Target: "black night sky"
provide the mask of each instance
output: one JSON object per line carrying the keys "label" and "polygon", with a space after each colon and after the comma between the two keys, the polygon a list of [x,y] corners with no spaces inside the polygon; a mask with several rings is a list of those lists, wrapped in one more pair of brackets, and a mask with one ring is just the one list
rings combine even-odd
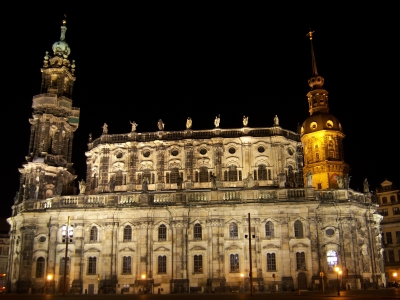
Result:
{"label": "black night sky", "polygon": [[75,134],[73,161],[79,180],[85,178],[87,141],[90,132],[95,139],[101,135],[103,122],[108,124],[110,134],[131,132],[130,120],[138,123],[138,132],[156,131],[158,118],[164,121],[166,130],[184,130],[187,116],[193,119],[193,129],[212,129],[215,116],[221,114],[220,128],[241,128],[243,115],[249,116],[249,127],[272,127],[274,114],[279,116],[281,127],[294,131],[309,115],[306,95],[309,90],[307,80],[312,76],[310,42],[306,36],[310,26],[314,31],[314,46],[319,74],[325,78],[325,87],[329,93],[330,112],[341,121],[346,136],[344,146],[345,160],[351,167],[351,188],[361,191],[363,178],[367,178],[373,191],[385,178],[400,186],[398,145],[399,131],[398,95],[396,91],[399,47],[395,23],[372,7],[364,7],[362,12],[333,13],[333,7],[315,7],[311,9],[302,6],[278,9],[271,6],[255,7],[157,6],[154,2],[145,8],[100,6],[88,8],[56,7],[42,3],[41,7],[15,7],[3,11],[2,24],[2,148],[2,217],[10,216],[12,202],[19,185],[19,170],[28,151],[32,96],[40,93],[41,71],[45,50],[52,54],[51,45],[59,40],[62,15],[67,13],[67,28],[66,39],[71,49],[70,60],[76,60],[76,80],[73,96],[73,106],[81,108],[80,125]]}

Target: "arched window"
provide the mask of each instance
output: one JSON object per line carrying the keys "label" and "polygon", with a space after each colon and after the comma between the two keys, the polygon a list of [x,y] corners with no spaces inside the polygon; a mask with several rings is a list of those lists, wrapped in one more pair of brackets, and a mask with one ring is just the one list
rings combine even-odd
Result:
{"label": "arched window", "polygon": [[199,173],[200,177],[199,175],[200,179],[200,182],[209,182],[208,174],[208,170],[207,167],[201,167],[200,170],[200,175]]}
{"label": "arched window", "polygon": [[45,259],[43,257],[39,257],[36,262],[36,278],[43,278],[45,273]]}
{"label": "arched window", "polygon": [[237,167],[235,165],[231,165],[229,166],[228,175],[228,181],[236,181],[238,180],[237,171]]}
{"label": "arched window", "polygon": [[276,271],[276,260],[275,253],[267,253],[267,271]]}
{"label": "arched window", "polygon": [[297,270],[306,270],[305,253],[303,252],[297,252],[296,255],[296,264]]}
{"label": "arched window", "polygon": [[231,254],[230,257],[230,272],[239,272],[239,255],[237,254]]}
{"label": "arched window", "polygon": [[179,172],[178,168],[174,168],[171,170],[170,177],[170,183],[177,183],[177,179],[179,176]]}
{"label": "arched window", "polygon": [[125,274],[130,274],[131,272],[131,257],[129,256],[124,256],[123,258],[123,262],[122,273]]}
{"label": "arched window", "polygon": [[158,273],[166,273],[166,264],[167,266],[166,256],[158,256]]}
{"label": "arched window", "polygon": [[298,221],[295,221],[294,225],[294,229],[295,237],[298,238],[303,238],[303,226],[301,221],[297,220]]}
{"label": "arched window", "polygon": [[265,165],[262,164],[258,166],[258,180],[267,180],[267,170]]}
{"label": "arched window", "polygon": [[390,199],[391,203],[395,203],[396,201],[396,199],[394,195],[390,196]]}
{"label": "arched window", "polygon": [[124,241],[126,242],[131,241],[132,237],[132,230],[131,226],[128,225],[124,227],[123,238]]}
{"label": "arched window", "polygon": [[89,275],[93,275],[97,274],[96,267],[97,269],[97,258],[95,257],[89,257],[88,260],[88,273]]}
{"label": "arched window", "polygon": [[202,263],[202,255],[194,255],[194,272],[197,273],[201,273],[203,272]]}
{"label": "arched window", "polygon": [[198,223],[197,222],[194,226],[194,239],[197,240],[201,240],[202,238],[202,226]]}
{"label": "arched window", "polygon": [[238,227],[236,223],[234,222],[232,222],[229,226],[229,238],[233,239],[237,239],[238,237]]}
{"label": "arched window", "polygon": [[[60,275],[64,275],[65,265],[65,257],[62,257],[60,260],[60,266],[59,271],[60,271],[59,273]],[[69,266],[70,264],[70,260],[68,256],[67,261],[67,265],[66,274],[69,274],[69,270],[70,270]]]}
{"label": "arched window", "polygon": [[266,237],[270,238],[274,237],[274,226],[272,222],[270,221],[268,221],[265,225],[265,233]]}
{"label": "arched window", "polygon": [[328,270],[329,272],[333,272],[334,270],[334,265],[335,267],[338,263],[338,257],[336,251],[330,250],[327,253],[327,258]]}
{"label": "arched window", "polygon": [[98,230],[96,226],[92,226],[90,230],[90,241],[97,241],[98,237]]}
{"label": "arched window", "polygon": [[165,225],[163,224],[159,226],[158,231],[158,240],[161,241],[166,241],[167,235],[167,229]]}

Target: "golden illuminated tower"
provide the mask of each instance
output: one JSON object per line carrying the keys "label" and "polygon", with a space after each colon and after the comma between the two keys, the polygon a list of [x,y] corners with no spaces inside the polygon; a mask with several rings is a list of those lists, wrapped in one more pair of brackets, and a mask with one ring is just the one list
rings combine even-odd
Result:
{"label": "golden illuminated tower", "polygon": [[307,174],[312,174],[312,186],[318,189],[337,188],[341,188],[346,187],[344,178],[349,170],[349,166],[344,162],[343,147],[343,139],[345,136],[342,131],[342,127],[338,119],[329,113],[328,96],[328,92],[323,88],[324,78],[318,74],[312,41],[313,31],[309,31],[308,35],[311,42],[312,63],[313,75],[307,82],[311,88],[307,95],[310,115],[303,123],[301,127],[301,140],[304,146],[304,167],[303,171],[306,183]]}

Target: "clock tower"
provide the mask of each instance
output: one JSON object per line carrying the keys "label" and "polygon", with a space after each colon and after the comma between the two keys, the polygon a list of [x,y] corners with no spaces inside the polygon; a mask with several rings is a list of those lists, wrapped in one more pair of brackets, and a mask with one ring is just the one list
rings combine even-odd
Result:
{"label": "clock tower", "polygon": [[[310,31],[307,36],[309,36],[311,43],[312,66],[313,74],[308,83],[311,89],[307,95],[310,115],[303,123],[301,127],[301,138],[304,148],[304,164],[303,173],[305,177],[306,186],[312,182],[312,186],[317,189],[338,188],[342,188],[346,187],[345,178],[349,171],[349,166],[344,162],[343,143],[344,135],[341,124],[338,119],[329,113],[328,92],[323,88],[324,78],[318,74],[313,46],[312,40],[314,31]],[[307,174],[312,176],[312,181],[306,180]]]}

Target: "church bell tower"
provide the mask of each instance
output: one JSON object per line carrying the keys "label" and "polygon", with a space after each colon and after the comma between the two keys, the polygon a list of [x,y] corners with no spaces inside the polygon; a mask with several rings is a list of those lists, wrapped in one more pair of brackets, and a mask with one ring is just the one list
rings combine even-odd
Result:
{"label": "church bell tower", "polygon": [[329,113],[328,96],[328,92],[323,88],[324,78],[318,74],[313,46],[313,31],[310,31],[307,36],[309,36],[311,44],[312,67],[313,73],[312,77],[307,81],[311,89],[307,95],[310,115],[303,123],[301,127],[301,138],[304,148],[304,164],[303,173],[306,181],[307,174],[312,174],[312,186],[318,189],[337,188],[341,188],[345,187],[344,178],[349,171],[349,166],[344,162],[343,143],[344,134],[340,123],[338,119]]}
{"label": "church bell tower", "polygon": [[21,202],[28,199],[44,199],[63,194],[74,194],[73,182],[76,177],[72,168],[72,144],[74,133],[79,124],[80,109],[72,106],[71,96],[75,79],[75,61],[70,62],[68,58],[71,51],[65,39],[67,27],[64,19],[61,28],[61,36],[59,41],[53,44],[53,57],[46,52],[42,69],[41,94],[34,96],[32,104],[33,116],[29,121],[31,125],[31,130],[28,155],[26,157],[26,164],[19,170],[21,174],[20,185],[17,202]]}

